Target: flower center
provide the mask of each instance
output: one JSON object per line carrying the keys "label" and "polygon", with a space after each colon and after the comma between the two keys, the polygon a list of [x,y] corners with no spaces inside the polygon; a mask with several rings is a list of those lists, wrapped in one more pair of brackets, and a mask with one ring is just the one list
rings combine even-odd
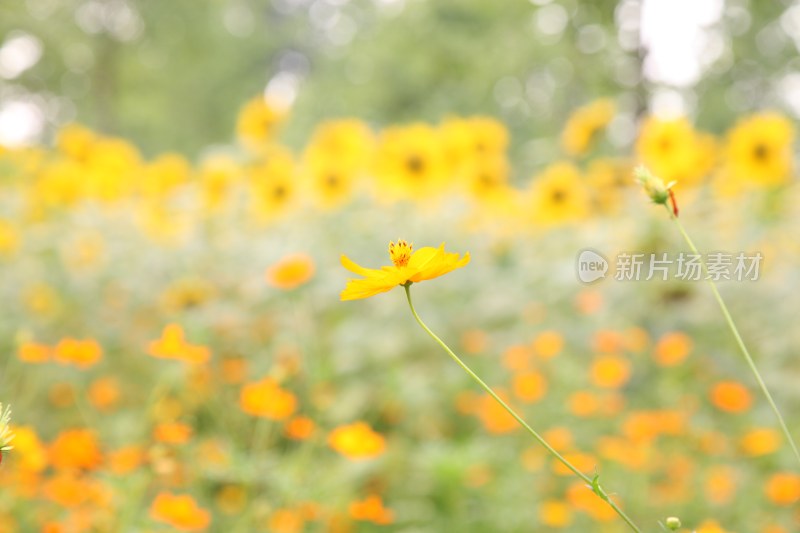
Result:
{"label": "flower center", "polygon": [[389,249],[390,258],[396,267],[403,267],[407,265],[411,256],[413,247],[413,243],[409,243],[406,241],[401,239],[395,244],[394,242],[390,242]]}

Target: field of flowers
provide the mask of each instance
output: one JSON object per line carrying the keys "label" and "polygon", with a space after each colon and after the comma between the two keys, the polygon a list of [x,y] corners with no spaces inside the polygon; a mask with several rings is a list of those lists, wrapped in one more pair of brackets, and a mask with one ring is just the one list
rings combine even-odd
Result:
{"label": "field of flowers", "polygon": [[[800,197],[794,178],[794,124],[779,112],[765,112],[734,118],[723,132],[699,132],[688,119],[643,118],[633,150],[610,159],[596,151],[617,108],[610,98],[590,102],[565,121],[560,148],[530,180],[514,179],[505,124],[486,116],[374,127],[353,118],[319,123],[301,151],[277,144],[274,133],[291,117],[278,105],[259,97],[242,106],[236,142],[213,147],[195,161],[173,152],[145,159],[134,144],[73,124],[60,129],[54,144],[2,150],[0,157],[0,295],[2,299],[0,400],[12,406],[9,446],[0,465],[0,531],[57,533],[195,531],[236,532],[624,531],[627,527],[610,506],[537,443],[415,323],[401,286],[367,299],[339,300],[353,269],[376,277],[356,266],[404,265],[411,251],[396,238],[469,256],[413,286],[416,309],[427,324],[552,446],[589,478],[598,473],[603,487],[642,531],[786,533],[800,530],[800,466],[729,331],[707,284],[698,281],[605,279],[587,286],[576,279],[577,252],[589,247],[613,259],[619,252],[688,252],[667,211],[652,204],[633,180],[633,165],[643,163],[673,186],[680,219],[701,250],[763,254],[758,281],[720,281],[721,290],[795,438],[800,438],[800,402],[797,315]],[[351,285],[356,299],[380,291]]]}

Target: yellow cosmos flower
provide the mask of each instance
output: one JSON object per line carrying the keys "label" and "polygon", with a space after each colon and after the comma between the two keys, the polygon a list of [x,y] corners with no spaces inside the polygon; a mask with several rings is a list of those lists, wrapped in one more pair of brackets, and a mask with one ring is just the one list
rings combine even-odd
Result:
{"label": "yellow cosmos flower", "polygon": [[670,119],[662,119],[655,117],[649,117],[643,122],[636,146],[637,153],[642,163],[652,170],[654,174],[669,182],[675,181],[680,185],[695,185],[708,175],[714,164],[716,155],[716,141],[713,136],[697,131],[685,117]]}
{"label": "yellow cosmos flower", "polygon": [[362,267],[343,255],[341,259],[342,265],[350,271],[363,277],[363,279],[350,279],[341,294],[341,301],[367,298],[388,291],[397,286],[433,279],[468,264],[470,260],[469,253],[464,254],[463,259],[460,254],[445,252],[443,243],[439,248],[428,247],[422,248],[412,253],[413,244],[400,239],[396,244],[392,241],[389,246],[389,252],[393,265],[380,267],[382,269],[370,269]]}
{"label": "yellow cosmos flower", "polygon": [[376,156],[375,171],[382,193],[388,193],[389,198],[416,199],[429,198],[445,189],[448,183],[448,174],[441,148],[441,140],[436,130],[427,124],[418,123],[405,126],[386,128],[381,134],[380,144]]}
{"label": "yellow cosmos flower", "polygon": [[544,225],[559,225],[585,219],[591,212],[591,196],[578,168],[570,163],[558,162],[550,165],[540,175],[535,177],[530,188],[528,205],[534,222]]}
{"label": "yellow cosmos flower", "polygon": [[566,153],[570,155],[581,155],[588,151],[597,134],[611,122],[615,113],[615,103],[609,99],[598,99],[576,110],[570,117],[566,124],[561,137],[561,144]]}
{"label": "yellow cosmos flower", "polygon": [[741,119],[729,134],[726,149],[726,166],[728,177],[738,182],[763,185],[776,185],[784,183],[789,179],[793,167],[792,148],[795,134],[793,125],[787,118],[777,113],[762,113]]}
{"label": "yellow cosmos flower", "polygon": [[246,103],[242,108],[239,114],[236,127],[238,136],[244,145],[250,150],[259,151],[274,137],[277,130],[285,120],[289,110],[263,97],[259,96]]}

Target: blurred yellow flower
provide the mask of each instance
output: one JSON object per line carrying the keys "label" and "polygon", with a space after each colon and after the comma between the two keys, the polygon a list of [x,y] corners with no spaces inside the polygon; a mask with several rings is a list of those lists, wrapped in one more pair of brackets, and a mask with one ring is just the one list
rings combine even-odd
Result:
{"label": "blurred yellow flower", "polygon": [[74,429],[61,432],[51,444],[49,449],[50,463],[54,468],[62,470],[93,470],[100,466],[102,459],[99,444],[93,431],[86,429]]}
{"label": "blurred yellow flower", "polygon": [[246,384],[241,390],[239,402],[241,409],[250,416],[262,417],[274,420],[282,420],[291,416],[297,408],[297,400],[294,394],[281,388],[273,378],[266,378],[257,382]]}
{"label": "blurred yellow flower", "polygon": [[50,360],[52,353],[52,348],[46,345],[40,343],[27,341],[20,344],[17,354],[20,361],[28,363],[37,364],[47,362]]}
{"label": "blurred yellow flower", "polygon": [[542,524],[552,528],[563,528],[569,526],[572,522],[572,511],[569,505],[563,501],[555,500],[546,500],[541,503],[539,507],[539,517]]}
{"label": "blurred yellow flower", "polygon": [[420,200],[428,198],[442,191],[448,183],[448,175],[440,144],[440,139],[436,130],[427,124],[417,123],[406,126],[386,128],[381,134],[379,147],[376,156],[375,171],[378,182],[381,186],[381,193],[386,193],[391,197],[396,197]]}
{"label": "blurred yellow flower", "polygon": [[248,174],[250,190],[250,208],[257,221],[266,222],[270,221],[281,215],[285,214],[294,203],[297,198],[296,167],[293,156],[289,150],[281,146],[271,146],[266,152],[265,156],[250,169]]}
{"label": "blurred yellow flower", "polygon": [[596,386],[603,388],[618,388],[624,385],[630,379],[631,371],[630,364],[628,360],[620,356],[614,355],[601,355],[596,357],[591,366],[590,372],[592,381]]}
{"label": "blurred yellow flower", "polygon": [[616,214],[621,208],[623,198],[621,194],[625,188],[633,183],[630,165],[624,161],[608,158],[599,158],[590,161],[587,166],[586,173],[586,180],[592,194],[594,204],[602,214]]}
{"label": "blurred yellow flower", "polygon": [[568,155],[583,155],[590,147],[592,142],[600,131],[610,123],[614,116],[616,107],[613,101],[609,99],[598,99],[576,110],[568,119],[561,136],[561,143],[563,148]]}
{"label": "blurred yellow flower", "polygon": [[119,384],[116,378],[110,376],[97,379],[91,383],[88,392],[88,396],[91,404],[97,409],[101,411],[108,411],[115,407],[119,400],[120,396]]}
{"label": "blurred yellow flower", "polygon": [[161,155],[144,167],[137,181],[138,190],[145,196],[158,198],[171,192],[177,187],[188,182],[192,170],[190,164],[182,155],[175,153],[166,153]]}
{"label": "blurred yellow flower", "polygon": [[237,122],[237,134],[245,147],[254,151],[261,149],[274,137],[277,130],[287,117],[288,109],[262,96],[258,96],[252,99],[244,105],[240,111]]}
{"label": "blurred yellow flower", "polygon": [[381,525],[387,525],[393,523],[393,514],[391,510],[384,507],[383,503],[380,497],[376,495],[372,495],[361,501],[355,501],[350,504],[349,509],[350,517],[355,520],[372,522]]}
{"label": "blurred yellow flower", "polygon": [[513,379],[513,388],[515,396],[525,403],[533,403],[542,399],[547,391],[547,381],[541,373],[536,371],[530,371],[515,375]]}
{"label": "blurred yellow flower", "polygon": [[584,219],[589,215],[591,208],[591,200],[588,189],[577,168],[570,163],[560,162],[549,166],[539,175],[532,180],[528,200],[525,208],[534,222],[545,225],[557,225],[577,221]]}
{"label": "blurred yellow flower", "polygon": [[59,130],[56,137],[56,147],[66,156],[77,161],[85,161],[90,151],[92,145],[97,137],[93,131],[86,127],[75,123],[64,125]]}
{"label": "blurred yellow flower", "polygon": [[779,449],[782,441],[782,436],[780,432],[771,428],[755,428],[748,431],[739,441],[740,447],[743,452],[750,456],[761,456],[773,453]]}
{"label": "blurred yellow flower", "polygon": [[283,508],[275,510],[270,517],[268,524],[269,531],[276,533],[301,533],[304,529],[305,523],[305,519],[302,513],[298,509]]}
{"label": "blurred yellow flower", "polygon": [[12,257],[17,251],[19,249],[21,240],[19,232],[9,221],[0,219],[0,257]]}
{"label": "blurred yellow flower", "polygon": [[791,176],[793,165],[792,145],[795,137],[795,130],[791,121],[782,115],[774,112],[766,112],[742,118],[729,133],[725,150],[725,175],[731,180],[752,184],[767,186],[785,183]]}
{"label": "blurred yellow flower", "polygon": [[242,174],[242,170],[236,161],[226,155],[212,155],[202,161],[198,170],[200,189],[204,209],[209,212],[215,212],[224,207],[232,194],[234,187]]}
{"label": "blurred yellow flower", "polygon": [[422,248],[412,253],[413,245],[403,240],[399,240],[396,245],[393,241],[389,246],[389,251],[393,266],[382,266],[380,270],[361,267],[345,256],[341,256],[342,265],[350,271],[363,277],[363,279],[350,279],[341,294],[341,301],[366,298],[388,291],[397,286],[432,279],[448,273],[469,263],[470,257],[468,252],[462,258],[459,254],[445,252],[443,243],[439,248],[427,247]]}
{"label": "blurred yellow flower", "polygon": [[82,177],[87,195],[92,198],[104,201],[116,201],[130,194],[134,188],[136,175],[140,172],[141,164],[141,155],[136,147],[124,139],[107,137],[100,139],[93,143],[87,157]]}
{"label": "blurred yellow flower", "polygon": [[732,381],[723,381],[713,385],[710,392],[710,399],[714,406],[723,411],[731,413],[741,413],[746,411],[752,406],[752,396],[748,389],[740,383]]}
{"label": "blurred yellow flower", "polygon": [[353,173],[364,169],[372,156],[375,143],[375,137],[369,126],[360,120],[352,119],[340,119],[321,123],[315,129],[304,151],[304,160],[312,165],[319,161],[328,161],[335,159],[342,170]]}
{"label": "blurred yellow flower", "polygon": [[767,482],[765,489],[766,495],[771,502],[777,505],[786,506],[793,505],[800,502],[800,475],[788,472],[779,472],[771,476]]}
{"label": "blurred yellow flower", "polygon": [[652,173],[668,183],[675,181],[678,187],[696,184],[709,174],[716,157],[716,141],[712,136],[697,132],[686,117],[666,119],[651,116],[644,119],[636,145],[636,151],[642,163],[650,169]]}
{"label": "blurred yellow flower", "polygon": [[340,426],[331,431],[328,437],[328,444],[336,451],[352,460],[374,458],[384,453],[386,446],[385,440],[383,436],[373,430],[369,425],[364,422],[356,422],[351,424]]}
{"label": "blurred yellow flower", "polygon": [[667,332],[658,341],[654,350],[654,356],[657,363],[662,366],[668,367],[677,365],[683,362],[688,356],[693,348],[693,343],[691,338],[683,332]]}
{"label": "blurred yellow flower", "polygon": [[[487,431],[494,434],[502,434],[516,431],[521,427],[514,417],[492,397],[486,393],[479,396],[475,405],[475,414],[482,423]],[[498,390],[497,393],[507,404],[511,404],[507,394],[503,390]]]}
{"label": "blurred yellow flower", "polygon": [[198,531],[207,529],[211,521],[210,513],[199,506],[191,496],[174,494],[167,492],[162,492],[157,495],[150,508],[150,517],[157,521],[163,522],[180,531]]}
{"label": "blurred yellow flower", "polygon": [[315,270],[315,266],[312,259],[309,255],[302,253],[288,254],[271,266],[266,271],[266,280],[269,285],[278,289],[289,290],[296,288],[305,284],[314,276]]}
{"label": "blurred yellow flower", "polygon": [[730,533],[729,531],[722,528],[719,523],[713,520],[707,520],[702,522],[694,532],[695,533]]}
{"label": "blurred yellow flower", "polygon": [[715,465],[707,470],[704,489],[707,500],[717,505],[723,505],[729,503],[734,496],[736,489],[736,470],[729,466],[725,465]]}
{"label": "blurred yellow flower", "polygon": [[304,440],[310,438],[314,432],[316,427],[314,421],[310,418],[302,416],[298,416],[288,421],[285,426],[284,431],[287,437],[294,440]]}
{"label": "blurred yellow flower", "polygon": [[509,143],[509,134],[506,126],[495,118],[484,116],[475,116],[471,117],[447,117],[438,128],[441,139],[441,145],[447,166],[452,173],[461,174],[465,167],[485,159],[504,157]]}
{"label": "blurred yellow flower", "polygon": [[189,441],[193,433],[193,428],[186,424],[178,422],[166,422],[156,425],[153,431],[153,437],[158,442],[169,444],[183,444]]}
{"label": "blurred yellow flower", "polygon": [[13,444],[14,448],[15,461],[19,468],[31,472],[41,472],[48,466],[48,453],[46,448],[40,440],[34,428],[27,426],[13,426],[14,438]]}
{"label": "blurred yellow flower", "polygon": [[185,339],[183,328],[177,324],[169,324],[164,328],[161,338],[150,342],[147,350],[149,355],[158,358],[180,360],[189,363],[202,363],[208,360],[210,356],[210,350],[203,346],[190,344]]}
{"label": "blurred yellow flower", "polygon": [[79,340],[72,338],[64,338],[55,346],[53,359],[57,362],[63,364],[72,364],[82,369],[86,369],[96,364],[102,357],[102,349],[97,341],[90,339]]}
{"label": "blurred yellow flower", "polygon": [[145,452],[138,446],[133,445],[120,448],[108,454],[108,468],[110,472],[118,476],[123,476],[132,472],[141,466],[145,460]]}

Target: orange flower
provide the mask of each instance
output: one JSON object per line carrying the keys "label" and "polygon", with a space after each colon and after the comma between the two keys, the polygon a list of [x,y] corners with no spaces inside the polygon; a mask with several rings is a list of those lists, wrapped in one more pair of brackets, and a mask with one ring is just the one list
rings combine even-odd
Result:
{"label": "orange flower", "polygon": [[742,437],[740,441],[740,446],[743,452],[751,456],[760,456],[774,453],[780,446],[782,438],[780,433],[776,430],[769,428],[757,428],[751,430]]}
{"label": "orange flower", "polygon": [[716,383],[711,389],[710,396],[712,403],[720,410],[731,413],[740,413],[748,410],[752,403],[752,398],[750,392],[741,383],[730,381]]}
{"label": "orange flower", "polygon": [[97,363],[102,357],[102,349],[98,343],[92,339],[79,340],[72,338],[63,338],[56,346],[54,352],[54,361],[64,364],[72,364],[82,369],[86,369]]}
{"label": "orange flower", "polygon": [[65,508],[72,508],[77,507],[85,503],[91,499],[99,496],[99,488],[96,483],[87,478],[78,475],[74,473],[61,472],[54,477],[46,481],[42,488],[45,497],[51,501]]}
{"label": "orange flower", "polygon": [[603,298],[599,291],[591,290],[582,290],[576,297],[575,304],[578,311],[583,314],[590,315],[599,311],[603,305]]}
{"label": "orange flower", "polygon": [[372,494],[362,501],[355,501],[350,504],[349,511],[350,516],[355,520],[372,522],[381,525],[387,525],[393,523],[393,514],[391,510],[384,507],[380,497]]}
{"label": "orange flower", "polygon": [[16,465],[21,469],[27,472],[36,473],[43,471],[47,466],[48,457],[46,448],[41,442],[34,429],[28,426],[20,426],[18,427],[13,427],[14,434],[13,449]]}
{"label": "orange flower", "polygon": [[52,353],[52,349],[46,345],[34,342],[23,342],[19,347],[17,353],[19,360],[26,363],[37,364],[49,361]]}
{"label": "orange flower", "polygon": [[205,346],[193,345],[186,342],[183,328],[177,324],[169,324],[164,328],[161,338],[150,342],[148,348],[148,354],[156,358],[173,359],[180,360],[189,363],[202,363],[208,360],[210,356],[210,351]]}
{"label": "orange flower", "polygon": [[718,505],[723,505],[729,502],[735,493],[736,487],[735,470],[727,466],[716,466],[709,469],[705,482],[705,491],[707,499],[711,502]]}
{"label": "orange flower", "polygon": [[269,520],[269,531],[276,533],[299,533],[303,531],[305,522],[303,515],[300,511],[292,509],[277,509],[271,516]]}
{"label": "orange flower", "polygon": [[306,254],[301,253],[287,255],[268,268],[266,272],[266,282],[273,287],[284,290],[290,290],[298,287],[308,282],[313,276],[315,272],[315,266],[311,257]]}
{"label": "orange flower", "polygon": [[488,334],[484,331],[476,329],[465,331],[461,340],[465,353],[473,355],[478,354],[486,351],[489,343]]}
{"label": "orange flower", "polygon": [[[586,472],[594,471],[598,465],[597,459],[591,455],[579,452],[562,453],[566,460],[573,464],[579,471]],[[553,472],[562,476],[571,476],[575,474],[562,463],[554,459],[552,464]]]}
{"label": "orange flower", "polygon": [[244,412],[253,416],[268,418],[274,420],[282,420],[287,418],[295,412],[297,404],[296,398],[292,393],[281,388],[273,378],[266,378],[260,381],[248,384],[243,387],[240,394],[240,407]]}
{"label": "orange flower", "polygon": [[630,363],[625,359],[619,356],[613,355],[604,355],[595,359],[591,369],[592,380],[597,386],[605,388],[618,388],[625,384],[629,379],[631,374]]}
{"label": "orange flower", "polygon": [[650,338],[646,330],[639,327],[633,327],[625,331],[624,338],[625,347],[628,351],[636,353],[643,352],[650,342]]}
{"label": "orange flower", "polygon": [[693,347],[693,342],[689,336],[681,332],[670,332],[663,335],[659,340],[655,348],[655,359],[658,364],[665,367],[674,366],[684,361],[691,351]]}
{"label": "orange flower", "polygon": [[118,381],[112,377],[105,377],[96,380],[90,385],[88,393],[89,399],[92,405],[99,410],[104,411],[110,410],[117,404],[120,395]]}
{"label": "orange flower", "polygon": [[560,452],[563,452],[570,448],[573,444],[573,436],[570,430],[565,427],[554,427],[542,433],[542,435],[545,441],[549,443],[554,449]]}
{"label": "orange flower", "polygon": [[562,501],[554,500],[546,500],[541,503],[539,507],[539,516],[540,520],[543,524],[552,528],[563,528],[571,524],[572,520],[572,513],[568,504]]}
{"label": "orange flower", "polygon": [[579,481],[570,485],[567,491],[566,498],[572,506],[577,508],[586,513],[596,520],[603,522],[608,522],[614,520],[617,516],[614,510],[602,500],[595,495],[583,482]]}
{"label": "orange flower", "polygon": [[125,475],[137,469],[145,461],[145,453],[139,446],[127,446],[110,453],[108,457],[108,468],[114,474],[120,476]]}
{"label": "orange flower", "polygon": [[232,358],[227,358],[223,360],[221,366],[222,378],[225,383],[232,384],[239,384],[243,382],[245,378],[247,368],[245,359],[240,357],[234,357]]}
{"label": "orange flower", "polygon": [[176,495],[166,492],[162,492],[157,495],[150,508],[150,516],[155,520],[166,523],[181,531],[197,531],[206,529],[209,525],[211,520],[209,512],[199,507],[194,499],[188,495]]}
{"label": "orange flower", "polygon": [[50,446],[50,461],[53,467],[59,469],[81,469],[92,470],[98,467],[103,460],[94,434],[91,430],[81,429],[62,431]]}
{"label": "orange flower", "polygon": [[570,412],[579,417],[589,417],[596,413],[599,407],[599,402],[597,397],[594,393],[587,391],[577,391],[568,398],[568,405]]}
{"label": "orange flower", "polygon": [[549,359],[556,356],[562,351],[564,344],[564,340],[562,335],[555,331],[542,331],[533,341],[532,346],[535,354],[540,358],[545,359]]}
{"label": "orange flower", "polygon": [[352,460],[374,458],[384,453],[386,445],[384,437],[372,430],[370,426],[363,422],[356,422],[351,424],[337,427],[329,434],[328,443],[333,449]]}
{"label": "orange flower", "polygon": [[503,364],[509,369],[513,371],[524,371],[528,369],[530,365],[531,353],[530,349],[522,345],[515,345],[507,348],[503,356]]}
{"label": "orange flower", "polygon": [[766,494],[770,501],[777,505],[788,506],[800,501],[800,475],[786,472],[781,472],[771,476],[766,485]]}
{"label": "orange flower", "polygon": [[533,371],[522,374],[519,374],[514,377],[513,384],[514,393],[520,400],[526,403],[533,403],[541,399],[545,394],[547,390],[547,383],[544,377],[538,372]]}
{"label": "orange flower", "polygon": [[592,344],[595,351],[602,353],[618,353],[625,347],[625,339],[623,335],[617,331],[607,330],[600,330],[595,333]]}
{"label": "orange flower", "polygon": [[191,438],[193,431],[192,427],[186,424],[176,422],[172,423],[162,423],[157,425],[154,429],[154,439],[160,442],[170,444],[184,444]]}
{"label": "orange flower", "polygon": [[[510,414],[493,398],[487,394],[480,396],[476,408],[476,413],[486,429],[491,433],[499,434],[514,431],[521,427],[514,417]],[[497,391],[498,395],[508,404],[507,396],[501,391]]]}
{"label": "orange flower", "polygon": [[285,433],[288,438],[295,440],[304,440],[309,438],[313,433],[315,429],[314,421],[307,417],[299,416],[290,420],[285,427]]}
{"label": "orange flower", "polygon": [[623,423],[623,432],[626,437],[636,442],[648,442],[653,440],[660,435],[679,435],[685,430],[685,418],[683,414],[677,411],[663,410],[665,411],[637,411],[630,413]]}

